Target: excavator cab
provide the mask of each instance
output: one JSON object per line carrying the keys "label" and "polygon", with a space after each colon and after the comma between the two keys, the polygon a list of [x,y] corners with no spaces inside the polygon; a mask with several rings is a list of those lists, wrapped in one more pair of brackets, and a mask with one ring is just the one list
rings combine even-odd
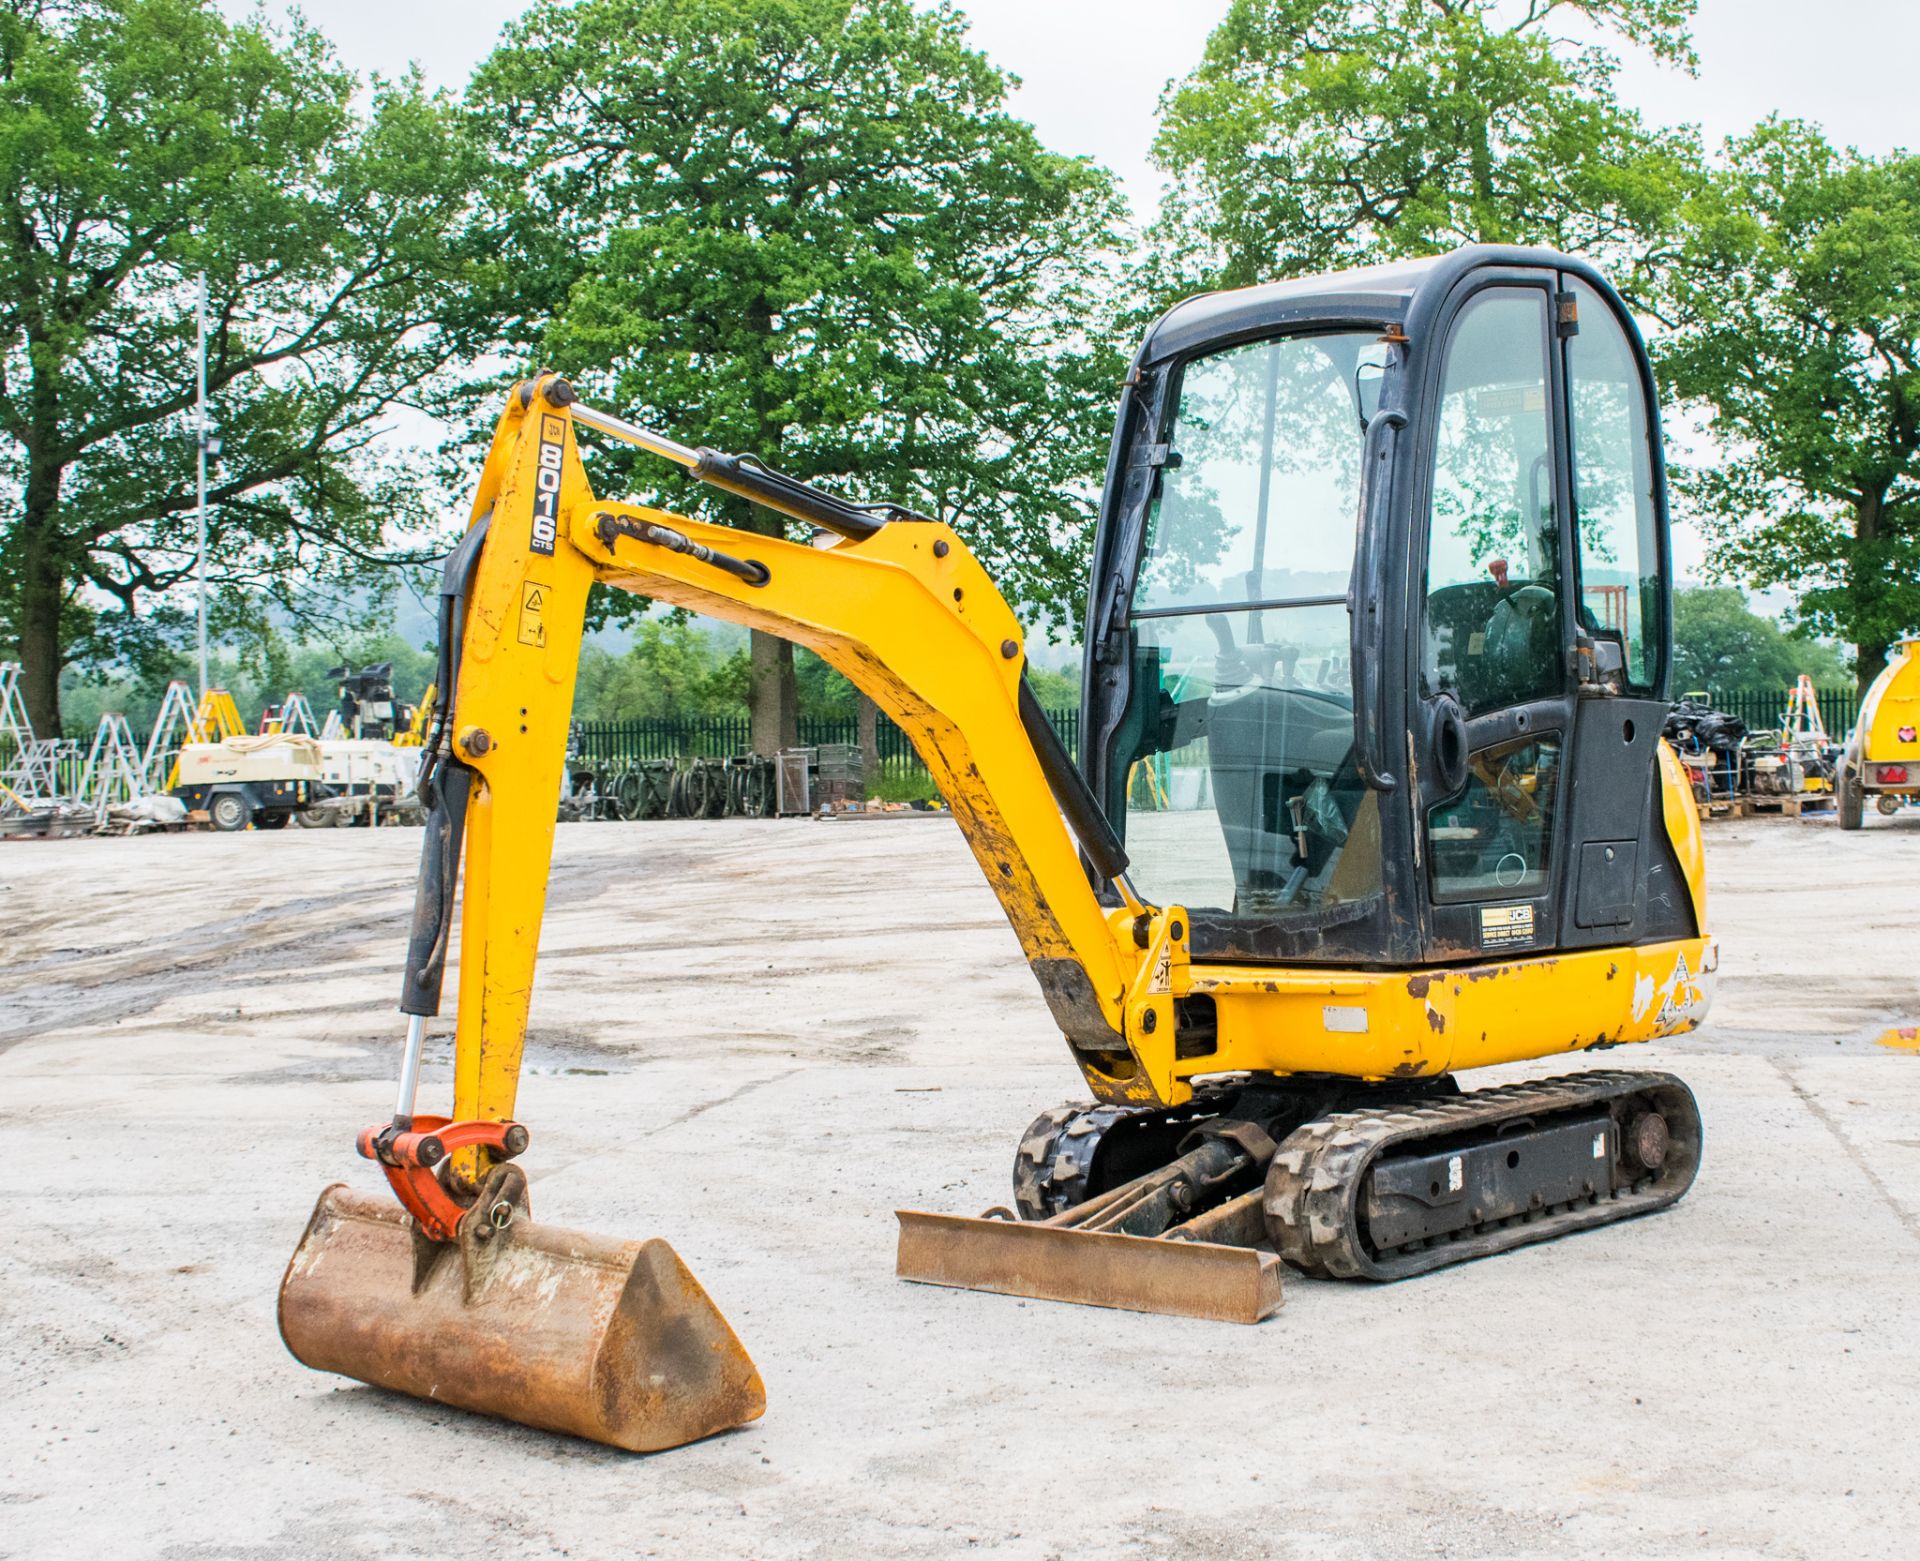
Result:
{"label": "excavator cab", "polygon": [[[1085,632],[1081,769],[1129,863],[1103,903],[1154,907],[1132,924],[1171,1001],[1157,1012],[1138,987],[1125,1047],[1055,1003],[1096,1101],[1047,1112],[1021,1137],[1010,1209],[1024,1224],[903,1214],[901,1272],[935,1282],[1202,1315],[1256,1318],[1279,1303],[1277,1255],[1307,1274],[1390,1279],[1668,1205],[1691,1183],[1701,1136],[1691,1094],[1670,1075],[1595,1075],[1463,1097],[1457,1071],[1683,1032],[1705,1016],[1716,955],[1706,931],[1701,841],[1683,774],[1661,740],[1670,659],[1669,524],[1653,375],[1630,312],[1591,265],[1553,252],[1477,247],[1438,257],[1194,298],[1158,320],[1135,357],[1113,444]],[[1189,1248],[1203,1243],[1240,1249],[1203,1266]]]}
{"label": "excavator cab", "polygon": [[1408,965],[1690,934],[1695,917],[1664,821],[1656,758],[1668,667],[1668,524],[1651,375],[1628,313],[1592,269],[1568,258],[1470,249],[1451,256],[1205,297],[1181,305],[1156,324],[1136,360],[1099,536],[1085,679],[1088,778],[1124,839],[1140,894],[1188,906],[1193,960]]}
{"label": "excavator cab", "polygon": [[[316,1368],[635,1449],[666,1447],[753,1419],[765,1402],[758,1373],[714,1304],[665,1242],[613,1242],[535,1223],[520,1162],[532,1139],[514,1111],[588,591],[597,583],[787,636],[839,668],[913,738],[1016,936],[1091,1099],[1046,1112],[1018,1140],[1011,1203],[978,1217],[902,1210],[897,1272],[928,1283],[1254,1323],[1281,1304],[1283,1271],[1384,1281],[1666,1208],[1692,1183],[1702,1136],[1692,1093],[1670,1074],[1602,1070],[1463,1093],[1458,1071],[1684,1034],[1705,1014],[1714,963],[1691,790],[1659,738],[1669,657],[1667,512],[1652,379],[1629,313],[1591,266],[1545,251],[1475,247],[1449,256],[1189,300],[1151,328],[1126,381],[1093,555],[1079,754],[1065,750],[1025,680],[1025,633],[958,532],[892,504],[855,502],[581,404],[568,380],[542,373],[510,395],[441,589],[441,651],[420,786],[429,814],[400,1010],[408,1017],[394,1114],[356,1138],[393,1196],[327,1188],[282,1283],[280,1327],[293,1354]],[[578,453],[581,434],[623,442],[814,533],[791,541],[594,494]],[[461,901],[452,1112],[416,1112],[424,1032],[438,1009]]]}

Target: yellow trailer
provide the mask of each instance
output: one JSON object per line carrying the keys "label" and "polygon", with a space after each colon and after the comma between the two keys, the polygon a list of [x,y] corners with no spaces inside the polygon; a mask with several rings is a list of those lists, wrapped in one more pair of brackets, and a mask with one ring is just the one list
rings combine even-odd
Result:
{"label": "yellow trailer", "polygon": [[1866,797],[1872,795],[1881,814],[1893,814],[1905,803],[1920,797],[1920,635],[1899,640],[1886,664],[1867,692],[1841,762],[1837,793],[1837,810],[1842,829],[1862,829]]}

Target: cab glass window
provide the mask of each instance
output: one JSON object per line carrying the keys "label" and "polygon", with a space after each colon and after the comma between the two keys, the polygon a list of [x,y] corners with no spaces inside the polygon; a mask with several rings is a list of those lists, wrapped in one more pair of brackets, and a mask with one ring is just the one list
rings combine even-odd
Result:
{"label": "cab glass window", "polygon": [[1376,331],[1283,338],[1236,347],[1195,360],[1183,369],[1177,410],[1134,598],[1135,615],[1341,595],[1347,588],[1354,551],[1363,424],[1359,413],[1384,349]]}
{"label": "cab glass window", "polygon": [[1650,423],[1643,385],[1629,338],[1614,313],[1594,290],[1577,280],[1570,285],[1577,301],[1579,329],[1567,344],[1572,442],[1573,485],[1580,579],[1579,618],[1588,635],[1619,638],[1628,685],[1638,690],[1652,690],[1659,677],[1662,632],[1666,617],[1659,558]]}
{"label": "cab glass window", "polygon": [[1435,899],[1440,902],[1537,896],[1546,892],[1560,756],[1557,738],[1515,742],[1473,755],[1468,784],[1459,801],[1431,811],[1428,826]]}
{"label": "cab glass window", "polygon": [[1349,615],[1345,603],[1355,544],[1365,414],[1376,404],[1384,348],[1373,330],[1280,338],[1229,348],[1185,364],[1133,600],[1135,739],[1127,752],[1125,835],[1138,886],[1153,901],[1185,904],[1195,912],[1196,935],[1221,916],[1272,923],[1348,905],[1380,891],[1378,805],[1355,766]]}
{"label": "cab glass window", "polygon": [[1536,288],[1490,288],[1475,295],[1456,318],[1447,348],[1437,423],[1426,581],[1423,693],[1449,692],[1472,713],[1559,693],[1564,670],[1547,353],[1547,294]]}

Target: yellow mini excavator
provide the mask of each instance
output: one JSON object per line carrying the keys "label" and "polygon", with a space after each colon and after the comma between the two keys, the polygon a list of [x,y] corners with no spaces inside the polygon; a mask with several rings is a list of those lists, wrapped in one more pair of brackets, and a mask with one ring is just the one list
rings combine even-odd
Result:
{"label": "yellow mini excavator", "polygon": [[[1549,251],[1475,247],[1443,257],[1194,298],[1152,326],[1125,381],[1093,557],[1078,758],[1065,751],[1025,683],[1023,630],[956,532],[898,507],[849,503],[747,458],[689,446],[582,405],[566,379],[541,374],[510,395],[479,482],[470,529],[444,568],[437,702],[421,782],[430,813],[401,1009],[409,1017],[394,1118],[359,1135],[394,1196],[328,1187],[289,1266],[279,1299],[282,1335],[302,1362],[398,1390],[639,1450],[667,1447],[754,1419],[765,1403],[758,1372],[670,1246],[584,1236],[530,1220],[515,1100],[587,594],[595,581],[789,637],[840,669],[911,735],[1003,906],[1093,1101],[1046,1113],[1017,1144],[1011,1206],[978,1218],[902,1212],[898,1273],[931,1283],[1254,1323],[1280,1304],[1282,1264],[1313,1276],[1389,1280],[1665,1208],[1685,1193],[1699,1164],[1702,1125],[1690,1090],[1670,1074],[1595,1069],[1462,1093],[1457,1072],[1673,1036],[1701,1022],[1714,971],[1697,822],[1686,779],[1660,737],[1669,673],[1669,523],[1653,378],[1629,312],[1590,265]],[[695,478],[817,530],[810,546],[594,496],[575,442],[587,430],[681,465]],[[456,888],[463,894],[452,1115],[415,1110],[424,1020],[437,1012]]]}

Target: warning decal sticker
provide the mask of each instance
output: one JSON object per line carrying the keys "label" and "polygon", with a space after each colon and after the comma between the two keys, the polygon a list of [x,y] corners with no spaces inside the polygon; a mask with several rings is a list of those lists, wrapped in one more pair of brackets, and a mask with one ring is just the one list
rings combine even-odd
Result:
{"label": "warning decal sticker", "polygon": [[522,644],[535,647],[544,647],[546,643],[544,611],[550,588],[543,583],[529,580],[523,583],[518,623],[517,639]]}

